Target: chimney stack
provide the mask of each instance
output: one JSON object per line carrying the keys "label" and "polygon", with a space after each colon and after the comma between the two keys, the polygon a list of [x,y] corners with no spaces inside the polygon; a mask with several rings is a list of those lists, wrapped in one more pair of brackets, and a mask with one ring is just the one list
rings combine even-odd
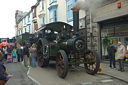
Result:
{"label": "chimney stack", "polygon": [[74,8],[70,9],[73,11],[73,22],[74,34],[78,36],[79,36],[79,9]]}

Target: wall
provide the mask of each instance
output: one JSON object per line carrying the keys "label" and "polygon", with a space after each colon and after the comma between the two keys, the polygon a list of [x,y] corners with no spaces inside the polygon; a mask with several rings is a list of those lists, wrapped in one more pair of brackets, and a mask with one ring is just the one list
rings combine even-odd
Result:
{"label": "wall", "polygon": [[[100,8],[96,10],[97,11],[93,14],[94,16],[93,15],[94,19],[93,21],[96,22],[103,21],[104,20],[113,18],[121,16],[128,14],[128,0],[118,0],[118,1],[111,3]],[[117,3],[120,2],[121,2],[121,8],[117,8]]]}
{"label": "wall", "polygon": [[57,10],[57,14],[58,18],[57,16],[59,22],[60,21],[67,23],[66,14],[66,0],[57,0],[58,7]]}

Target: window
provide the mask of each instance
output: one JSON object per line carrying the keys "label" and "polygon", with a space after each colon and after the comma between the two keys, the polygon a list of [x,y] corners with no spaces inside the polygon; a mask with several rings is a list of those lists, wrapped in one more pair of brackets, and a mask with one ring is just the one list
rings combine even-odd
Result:
{"label": "window", "polygon": [[73,4],[78,0],[68,0],[66,1],[67,3],[66,2],[67,10],[67,21],[69,22],[73,20],[73,14],[71,9]]}
{"label": "window", "polygon": [[57,22],[57,17],[56,10],[54,10],[54,21]]}
{"label": "window", "polygon": [[28,22],[30,22],[30,15],[28,15]]}
{"label": "window", "polygon": [[57,20],[57,6],[59,5],[54,5],[50,7],[49,10],[49,16],[50,22],[56,22]]}
{"label": "window", "polygon": [[43,26],[45,23],[45,15],[41,15],[40,18],[40,26]]}
{"label": "window", "polygon": [[20,29],[18,32],[20,36]]}
{"label": "window", "polygon": [[50,22],[53,22],[53,10],[51,10],[50,13]]}
{"label": "window", "polygon": [[26,18],[24,18],[24,26],[26,23]]}
{"label": "window", "polygon": [[41,0],[40,3],[40,11],[44,10],[44,1]]}
{"label": "window", "polygon": [[50,4],[57,1],[58,0],[49,0],[50,3],[48,4]]}
{"label": "window", "polygon": [[33,8],[33,18],[37,17],[36,16],[36,8],[37,7]]}
{"label": "window", "polygon": [[29,26],[29,34],[30,32],[30,24]]}
{"label": "window", "polygon": [[26,29],[25,27],[25,31],[26,33]]}

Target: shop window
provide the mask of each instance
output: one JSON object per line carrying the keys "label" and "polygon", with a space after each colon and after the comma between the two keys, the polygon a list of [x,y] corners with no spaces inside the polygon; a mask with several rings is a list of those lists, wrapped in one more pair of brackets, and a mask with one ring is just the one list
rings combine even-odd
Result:
{"label": "shop window", "polygon": [[[109,60],[107,49],[108,46],[109,48],[109,43],[112,43],[115,48],[117,49],[118,47],[118,41],[121,41],[122,45],[124,45],[127,51],[128,47],[128,25],[122,25],[124,26],[120,26],[111,28],[101,29],[101,37],[102,51],[102,58],[104,59],[108,59]],[[115,57],[117,58],[116,54]]]}

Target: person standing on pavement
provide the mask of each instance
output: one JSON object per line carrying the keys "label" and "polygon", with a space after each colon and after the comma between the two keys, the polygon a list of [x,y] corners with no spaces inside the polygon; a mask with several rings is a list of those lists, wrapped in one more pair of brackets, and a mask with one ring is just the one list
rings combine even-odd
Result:
{"label": "person standing on pavement", "polygon": [[31,55],[29,58],[30,60],[30,66],[31,66],[35,67],[36,65],[36,51],[37,51],[35,47],[35,44],[32,44],[31,49],[30,47],[29,51]]}
{"label": "person standing on pavement", "polygon": [[115,47],[111,44],[113,43],[109,43],[109,47],[107,49],[109,58],[110,64],[110,68],[112,68],[112,64],[113,62],[113,67],[116,68],[115,57],[115,53],[116,51]]}
{"label": "person standing on pavement", "polygon": [[22,48],[21,50],[20,45],[18,45],[16,51],[17,49],[17,54],[18,62],[22,61],[21,60],[21,56]]}
{"label": "person standing on pavement", "polygon": [[21,63],[23,60],[23,46],[19,47],[21,48]]}
{"label": "person standing on pavement", "polygon": [[12,52],[13,62],[14,63],[18,62],[17,61],[17,55],[15,47]]}
{"label": "person standing on pavement", "polygon": [[5,59],[7,59],[7,48],[6,45],[4,49],[3,47],[4,55]]}
{"label": "person standing on pavement", "polygon": [[11,79],[12,75],[8,75],[6,72],[6,68],[5,67],[1,61],[3,55],[1,51],[0,53],[0,85],[5,85],[9,79],[10,77]]}
{"label": "person standing on pavement", "polygon": [[117,56],[119,64],[119,69],[117,70],[123,72],[124,70],[124,61],[125,51],[125,47],[120,43],[122,42],[118,42],[118,43]]}
{"label": "person standing on pavement", "polygon": [[29,56],[29,43],[26,43],[26,45],[23,50],[23,52],[24,64],[27,68],[27,65],[29,68],[29,63],[28,65],[29,62],[29,58],[28,60]]}
{"label": "person standing on pavement", "polygon": [[13,49],[12,49],[10,45],[8,45],[7,49],[7,53],[10,54],[11,54]]}

